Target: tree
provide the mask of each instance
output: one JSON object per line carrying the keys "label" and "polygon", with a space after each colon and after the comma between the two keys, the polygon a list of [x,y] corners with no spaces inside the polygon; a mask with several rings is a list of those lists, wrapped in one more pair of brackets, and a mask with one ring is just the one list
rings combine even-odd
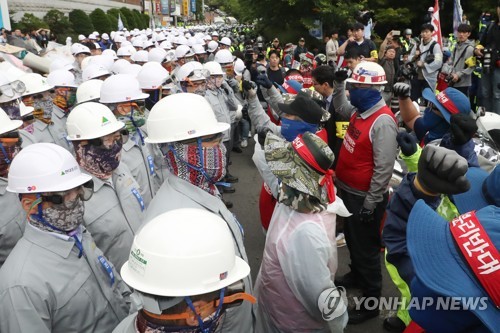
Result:
{"label": "tree", "polygon": [[121,8],[120,9],[122,19],[124,17],[125,17],[127,22],[127,24],[126,26],[124,21],[124,24],[129,30],[135,29],[133,28],[138,28],[138,25],[132,13],[129,8],[123,7]]}
{"label": "tree", "polygon": [[145,14],[146,13],[141,13],[142,20],[145,27],[146,28],[148,28],[150,25],[150,19],[149,15]]}
{"label": "tree", "polygon": [[93,32],[94,31],[94,27],[89,17],[83,10],[75,9],[76,10],[72,10],[69,14],[69,19],[72,25],[73,30],[77,33],[87,36]]}
{"label": "tree", "polygon": [[127,18],[123,15],[121,15],[121,11],[117,8],[112,8],[107,11],[107,13],[110,19],[111,25],[112,30],[118,29],[118,18],[120,14],[120,16],[122,21],[124,25],[124,27],[127,27],[128,29],[128,23]]}
{"label": "tree", "polygon": [[105,32],[107,33],[111,31],[111,25],[110,20],[108,16],[102,9],[98,8],[95,9],[95,10],[90,13],[89,17],[96,31],[97,30],[101,34]]}
{"label": "tree", "polygon": [[28,13],[25,13],[18,23],[15,25],[15,29],[20,29],[22,32],[26,33],[31,31],[32,30],[37,30],[41,28],[48,28],[48,25],[41,19],[32,14]]}
{"label": "tree", "polygon": [[148,25],[145,25],[142,18],[141,14],[137,9],[133,9],[131,12],[134,17],[138,29],[144,29],[148,28]]}
{"label": "tree", "polygon": [[56,9],[52,9],[46,13],[43,19],[47,24],[49,28],[53,33],[57,33],[59,35],[65,35],[71,33],[71,24],[69,21],[68,17],[66,17],[64,13]]}

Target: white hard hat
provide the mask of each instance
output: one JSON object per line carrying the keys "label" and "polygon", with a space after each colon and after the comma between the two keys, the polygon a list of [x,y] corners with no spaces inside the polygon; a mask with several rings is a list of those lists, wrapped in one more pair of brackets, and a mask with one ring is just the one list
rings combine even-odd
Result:
{"label": "white hard hat", "polygon": [[68,116],[66,124],[68,134],[67,139],[71,141],[89,140],[102,137],[113,133],[121,129],[126,125],[122,122],[118,121],[110,109],[106,106],[102,104],[94,102],[88,102],[78,105],[72,110]]}
{"label": "white hard hat", "polygon": [[154,44],[151,40],[147,40],[143,42],[142,47],[144,49],[154,46]]}
{"label": "white hard hat", "polygon": [[188,42],[186,37],[182,36],[181,36],[177,37],[177,38],[174,43],[178,44],[179,45],[186,45],[187,47]]}
{"label": "white hard hat", "polygon": [[230,38],[226,37],[224,37],[218,42],[221,44],[223,44],[227,46],[231,46],[232,42],[231,42]]}
{"label": "white hard hat", "polygon": [[222,64],[233,63],[234,59],[234,58],[230,51],[226,49],[221,49],[223,50],[219,50],[215,55],[214,60],[215,61],[220,64]]}
{"label": "white hard hat", "polygon": [[189,93],[178,94],[170,95],[162,99],[154,105],[146,122],[148,137],[144,140],[149,143],[158,143],[175,142],[217,133],[225,132],[230,126],[230,124],[218,122],[212,108],[206,99],[200,95]]}
{"label": "white hard hat", "polygon": [[98,100],[100,97],[100,90],[104,81],[95,79],[91,79],[82,83],[78,88],[76,94],[77,103],[79,104],[90,101]]}
{"label": "white hard hat", "polygon": [[180,82],[184,81],[188,77],[191,81],[195,81],[206,80],[206,77],[202,76],[189,77],[195,70],[204,70],[203,65],[200,63],[195,61],[191,61],[181,66],[175,74],[176,80]]}
{"label": "white hard hat", "polygon": [[206,51],[204,47],[202,46],[204,45],[196,44],[195,44],[192,49],[193,49],[194,53],[197,54],[206,54]]}
{"label": "white hard hat", "polygon": [[102,55],[109,56],[114,60],[117,60],[118,58],[115,51],[110,49],[107,49],[103,51]]}
{"label": "white hard hat", "polygon": [[137,76],[141,89],[159,89],[165,82],[170,76],[167,70],[160,64],[156,62],[149,62],[144,64],[141,69]]}
{"label": "white hard hat", "polygon": [[119,74],[128,74],[134,76],[132,77],[137,77],[137,76],[140,71],[142,67],[141,65],[137,64],[132,64],[129,66],[125,67],[123,71]]}
{"label": "white hard hat", "polygon": [[160,48],[154,48],[150,50],[148,54],[148,61],[152,61],[156,62],[161,63],[164,61],[167,54],[167,53],[164,49]]}
{"label": "white hard hat", "polygon": [[166,40],[166,38],[164,34],[160,32],[161,33],[156,34],[156,36],[154,37],[157,42],[161,42]]}
{"label": "white hard hat", "polygon": [[160,47],[166,50],[170,50],[172,49],[172,45],[170,41],[166,40],[160,43]]}
{"label": "white hard hat", "polygon": [[101,88],[100,98],[99,103],[116,103],[127,102],[137,100],[142,100],[148,98],[149,94],[142,93],[142,91],[137,80],[134,76],[127,74],[118,74],[110,77],[105,80]]}
{"label": "white hard hat", "polygon": [[132,45],[135,47],[139,47],[142,48],[143,46],[143,40],[139,38],[137,38],[132,41]]}
{"label": "white hard hat", "polygon": [[19,103],[20,111],[20,116],[23,117],[29,114],[33,113],[34,109],[34,107],[30,106],[26,106],[22,101]]}
{"label": "white hard hat", "polygon": [[132,64],[128,61],[124,59],[120,59],[116,61],[115,61],[111,69],[111,72],[115,74],[119,74],[127,67],[131,65]]}
{"label": "white hard hat", "polygon": [[[134,289],[144,293],[160,296],[180,297],[204,294],[222,289],[249,276],[250,268],[246,262],[235,254],[233,237],[227,223],[220,217],[204,209],[182,208],[164,213],[156,217],[143,226],[134,239],[129,259],[122,267],[120,272],[124,281]],[[207,246],[207,236],[210,241]]]}
{"label": "white hard hat", "polygon": [[47,83],[52,86],[57,87],[70,87],[77,88],[78,86],[75,82],[75,78],[74,76],[70,71],[62,69],[60,69],[52,72],[48,75],[47,79]]}
{"label": "white hard hat", "polygon": [[73,70],[74,68],[73,63],[72,63],[65,59],[61,58],[57,58],[53,60],[52,61],[50,65],[50,72],[54,72],[53,71],[62,69],[67,70]]}
{"label": "white hard hat", "polygon": [[127,56],[131,56],[132,54],[131,50],[126,46],[121,46],[117,51],[117,55],[118,57]]}
{"label": "white hard hat", "polygon": [[90,55],[91,55],[90,49],[87,46],[77,43],[73,44],[72,43],[71,50],[72,54],[75,56],[79,54],[84,53]]}
{"label": "white hard hat", "polygon": [[211,35],[213,37],[218,37],[219,35],[217,31],[213,31]]}
{"label": "white hard hat", "polygon": [[85,67],[85,68],[82,72],[82,81],[86,81],[97,78],[107,75],[111,75],[111,74],[106,68],[101,65],[93,63],[89,65]]}
{"label": "white hard hat", "polygon": [[101,35],[98,33],[100,32],[95,31],[92,33],[92,34],[96,36],[96,37]]}
{"label": "white hard hat", "polygon": [[87,38],[83,35],[81,33],[78,37],[78,40],[81,41],[86,39]]}
{"label": "white hard hat", "polygon": [[217,42],[212,40],[212,41],[209,42],[207,46],[207,50],[210,52],[214,52],[218,48],[218,44]]}
{"label": "white hard hat", "polygon": [[21,127],[23,125],[23,121],[21,120],[11,120],[10,118],[5,111],[1,108],[0,109],[0,135],[17,129]]}
{"label": "white hard hat", "polygon": [[238,57],[235,61],[234,66],[234,70],[236,75],[241,76],[246,68],[244,62],[239,58]]}
{"label": "white hard hat", "polygon": [[138,62],[148,62],[148,51],[142,50],[140,50],[131,56],[131,58],[132,60],[137,63]]}
{"label": "white hard hat", "polygon": [[100,54],[102,55],[91,56],[93,57],[88,57],[83,60],[89,58],[91,59],[89,63],[87,64],[92,65],[97,65],[106,68],[110,73],[114,62],[113,58],[108,54]]}
{"label": "white hard hat", "polygon": [[11,164],[8,175],[8,182],[7,191],[17,193],[37,193],[66,191],[77,187],[91,180],[91,176],[81,172],[79,165],[71,153],[66,149],[58,145],[50,143],[35,143],[24,148],[16,155]]}
{"label": "white hard hat", "polygon": [[93,43],[96,49],[102,49],[100,44],[96,42]]}
{"label": "white hard hat", "polygon": [[186,57],[190,57],[194,56],[194,54],[189,46],[185,45],[179,45],[175,50],[175,55],[177,59],[183,58]]}
{"label": "white hard hat", "polygon": [[54,88],[49,84],[48,84],[46,79],[39,74],[34,73],[30,73],[21,77],[20,79],[25,85],[26,89],[22,96],[26,96],[35,94],[47,91]]}
{"label": "white hard hat", "polygon": [[89,40],[96,40],[97,39],[96,35],[92,34],[91,33],[88,37]]}
{"label": "white hard hat", "polygon": [[103,33],[101,37],[101,38],[105,40],[109,40],[109,35],[107,33]]}
{"label": "white hard hat", "polygon": [[224,72],[223,72],[220,64],[214,61],[211,61],[204,64],[203,65],[204,69],[208,70],[210,73],[210,75],[222,75],[226,73]]}
{"label": "white hard hat", "polygon": [[372,62],[362,61],[356,66],[350,78],[347,79],[346,82],[363,84],[372,85],[383,85],[387,83],[385,72],[383,68],[379,64]]}

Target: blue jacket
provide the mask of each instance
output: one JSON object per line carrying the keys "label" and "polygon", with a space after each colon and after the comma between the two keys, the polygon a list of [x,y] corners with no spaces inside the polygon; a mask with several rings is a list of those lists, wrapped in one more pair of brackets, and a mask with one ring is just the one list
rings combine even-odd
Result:
{"label": "blue jacket", "polygon": [[407,249],[406,232],[408,218],[412,208],[418,199],[423,199],[432,209],[436,210],[441,200],[440,196],[428,196],[424,195],[414,187],[413,183],[416,173],[409,173],[403,179],[396,192],[392,195],[386,211],[386,218],[383,230],[383,238],[387,251],[386,260],[397,268],[399,275],[409,286],[415,274],[413,266]]}

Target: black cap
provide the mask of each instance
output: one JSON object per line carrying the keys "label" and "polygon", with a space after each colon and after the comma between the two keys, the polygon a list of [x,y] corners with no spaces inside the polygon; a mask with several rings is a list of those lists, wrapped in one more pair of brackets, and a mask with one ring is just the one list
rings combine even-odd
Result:
{"label": "black cap", "polygon": [[291,103],[278,103],[280,110],[286,114],[295,115],[301,118],[305,122],[312,124],[319,124],[323,116],[323,112],[321,107],[307,94],[303,92],[299,92],[295,98]]}

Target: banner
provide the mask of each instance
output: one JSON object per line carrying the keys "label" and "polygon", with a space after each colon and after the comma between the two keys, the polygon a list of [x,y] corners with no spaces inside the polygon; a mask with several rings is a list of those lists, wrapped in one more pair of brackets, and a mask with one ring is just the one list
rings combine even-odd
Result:
{"label": "banner", "polygon": [[118,31],[122,31],[124,29],[124,25],[121,19],[121,16],[119,12],[118,23]]}
{"label": "banner", "polygon": [[434,29],[434,31],[432,35],[433,38],[440,46],[442,50],[443,45],[442,42],[442,38],[440,22],[439,11],[439,5],[438,0],[435,0],[434,13],[433,11],[431,24],[433,25]]}
{"label": "banner", "polygon": [[0,0],[0,27],[2,27],[8,30],[11,30],[11,25],[9,16],[9,12],[8,7],[7,0]]}
{"label": "banner", "polygon": [[169,1],[167,0],[162,0],[160,1],[161,7],[161,14],[164,15],[169,15],[170,13]]}
{"label": "banner", "polygon": [[196,13],[196,0],[191,0],[191,4],[190,7],[192,8],[190,8],[192,13]]}
{"label": "banner", "polygon": [[455,37],[458,37],[458,33],[457,30],[462,21],[463,12],[460,0],[455,0],[454,2],[453,21],[453,30]]}

